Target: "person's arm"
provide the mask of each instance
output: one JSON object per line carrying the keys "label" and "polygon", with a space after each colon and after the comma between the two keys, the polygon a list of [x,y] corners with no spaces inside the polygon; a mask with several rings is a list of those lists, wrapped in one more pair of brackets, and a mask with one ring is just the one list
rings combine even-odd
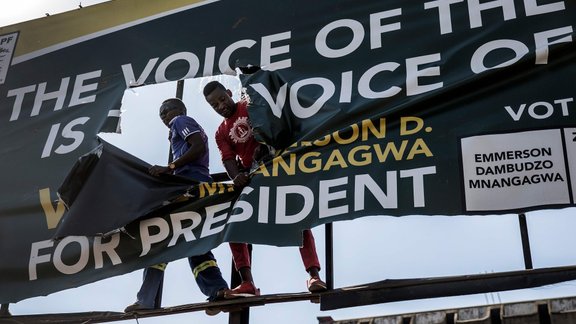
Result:
{"label": "person's arm", "polygon": [[176,166],[178,168],[198,159],[205,153],[207,149],[200,132],[196,132],[188,136],[186,139],[189,145],[189,149],[179,158],[173,162]]}
{"label": "person's arm", "polygon": [[241,172],[238,166],[237,161],[229,159],[223,161],[223,164],[229,177],[233,180],[234,186],[241,188],[245,186],[250,182],[250,178],[246,172]]}
{"label": "person's arm", "polygon": [[229,141],[228,136],[226,131],[219,128],[216,133],[215,136],[216,143],[221,155],[222,161],[229,178],[233,180],[234,186],[239,187],[244,187],[251,181],[247,173],[241,171],[236,160],[237,156],[238,156],[233,147]]}
{"label": "person's arm", "polygon": [[199,158],[204,154],[206,150],[206,146],[203,140],[200,132],[198,132],[188,136],[186,139],[189,145],[189,149],[182,156],[176,160],[172,161],[175,167],[176,168],[172,169],[168,166],[160,166],[156,165],[150,168],[149,173],[155,176],[166,173],[172,173],[176,169],[189,163]]}

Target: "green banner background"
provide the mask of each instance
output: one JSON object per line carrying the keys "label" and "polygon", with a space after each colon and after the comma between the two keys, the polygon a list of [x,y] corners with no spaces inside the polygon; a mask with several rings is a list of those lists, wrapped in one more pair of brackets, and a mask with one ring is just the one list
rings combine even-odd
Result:
{"label": "green banner background", "polygon": [[[244,1],[240,7],[233,1],[223,0],[129,24],[88,37],[84,40],[24,57],[11,57],[12,65],[2,65],[3,82],[0,86],[0,166],[3,170],[0,183],[0,262],[0,302],[11,302],[80,285],[165,260],[185,256],[229,240],[281,245],[298,244],[297,231],[327,222],[370,215],[445,215],[493,213],[574,206],[574,128],[575,61],[574,28],[576,9],[572,0],[541,3],[526,1],[489,9],[469,7],[468,1],[446,5],[433,1],[288,1],[276,2]],[[97,146],[96,133],[116,130],[121,99],[127,87],[232,72],[235,66],[260,65],[264,70],[241,79],[251,100],[250,115],[260,138],[285,152],[254,177],[250,187],[245,189],[234,214],[241,215],[250,204],[252,218],[230,224],[216,236],[163,253],[160,248],[141,258],[139,248],[121,238],[119,250],[127,250],[121,267],[108,259],[100,270],[92,267],[67,275],[53,269],[40,270],[37,280],[31,280],[29,268],[33,245],[51,239],[63,207],[57,203],[56,190],[79,157]],[[542,162],[549,160],[553,164],[540,172],[553,174],[554,182],[530,183],[487,190],[472,189],[470,181],[502,179],[509,174],[497,174],[494,179],[477,170],[508,163]],[[378,127],[384,118],[385,136],[365,132],[354,138],[354,126],[370,121]],[[378,159],[378,152],[390,145],[397,148],[407,145],[398,156]],[[73,265],[83,256],[71,249],[64,253],[63,265]],[[294,171],[274,173],[273,166],[294,158]],[[518,151],[512,160],[488,161],[482,157]],[[502,200],[496,209],[483,203],[494,194]],[[19,30],[19,25],[0,30],[1,40]],[[544,155],[523,157],[522,152],[540,148]],[[342,140],[318,146],[327,134]],[[45,243],[43,253],[52,255],[58,246]],[[516,190],[537,197],[539,201],[516,196]],[[370,163],[362,164],[361,153],[371,155]],[[534,172],[518,172],[519,177],[533,177]],[[22,32],[17,43],[30,42]],[[2,47],[4,53],[12,53],[9,47]],[[313,172],[315,162],[322,166]],[[403,119],[408,127],[402,132]]]}

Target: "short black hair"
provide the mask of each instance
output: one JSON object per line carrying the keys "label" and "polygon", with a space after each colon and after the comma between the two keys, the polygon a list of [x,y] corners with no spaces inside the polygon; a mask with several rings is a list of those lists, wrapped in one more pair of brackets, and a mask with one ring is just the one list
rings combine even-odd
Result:
{"label": "short black hair", "polygon": [[207,84],[206,85],[203,90],[203,93],[205,97],[207,96],[215,90],[217,89],[221,89],[225,91],[227,89],[218,81],[212,81]]}
{"label": "short black hair", "polygon": [[186,107],[184,103],[180,99],[176,98],[171,98],[162,102],[161,107],[160,105],[159,112],[160,114],[176,109],[184,113],[186,112]]}

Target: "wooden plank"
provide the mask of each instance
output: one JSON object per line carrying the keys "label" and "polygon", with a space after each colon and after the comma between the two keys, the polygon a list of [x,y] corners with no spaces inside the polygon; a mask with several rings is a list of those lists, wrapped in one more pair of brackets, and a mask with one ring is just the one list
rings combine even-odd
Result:
{"label": "wooden plank", "polygon": [[387,302],[470,294],[534,287],[576,279],[576,266],[572,266],[475,275],[393,280],[388,280],[350,287],[345,287],[322,293],[311,294],[307,292],[295,293],[274,294],[214,302],[209,303],[205,302],[169,307],[129,314],[116,312],[94,312],[59,314],[29,315],[21,315],[9,317],[0,317],[0,324],[8,323],[37,324],[69,324],[83,322],[100,323],[199,311],[216,308],[226,312],[235,311],[245,308],[277,303],[307,301],[320,304],[320,310],[326,310]]}
{"label": "wooden plank", "polygon": [[319,303],[319,294],[315,294],[304,292],[301,293],[274,294],[212,302],[205,302],[182,305],[132,313],[108,312],[91,312],[59,314],[27,315],[21,315],[8,317],[4,318],[0,317],[0,324],[8,323],[15,324],[76,324],[82,322],[97,323],[101,323],[140,318],[152,317],[199,311],[203,311],[210,308],[216,308],[226,312],[237,311],[247,307],[261,306],[267,304],[303,301],[309,301],[315,303]]}
{"label": "wooden plank", "polygon": [[425,278],[390,280],[332,290],[321,295],[321,310],[330,310],[342,308],[408,300],[454,296],[537,287],[576,279],[576,265],[567,267],[559,267],[473,275],[451,276],[432,278]]}

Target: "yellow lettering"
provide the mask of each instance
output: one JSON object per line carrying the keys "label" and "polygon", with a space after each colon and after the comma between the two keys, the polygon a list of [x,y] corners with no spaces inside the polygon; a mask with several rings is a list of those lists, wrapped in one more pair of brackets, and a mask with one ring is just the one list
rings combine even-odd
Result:
{"label": "yellow lettering", "polygon": [[391,153],[393,154],[396,161],[402,160],[408,141],[403,139],[400,149],[397,149],[395,143],[393,142],[388,142],[384,151],[383,153],[380,145],[376,144],[374,148],[378,157],[379,162],[382,163],[386,161],[390,152]]}
{"label": "yellow lettering", "polygon": [[59,198],[55,209],[51,201],[50,188],[45,188],[39,190],[40,203],[44,211],[47,223],[48,229],[56,228],[57,225],[63,215],[65,211],[65,207],[63,202]]}
{"label": "yellow lettering", "polygon": [[[418,117],[401,117],[400,134],[401,136],[410,135],[414,134],[421,130],[424,124],[423,119],[422,119]],[[408,123],[416,123],[416,124],[413,128],[409,129],[408,127]]]}
{"label": "yellow lettering", "polygon": [[326,135],[324,137],[314,141],[313,144],[317,146],[324,146],[329,144],[331,140],[331,135]]}
{"label": "yellow lettering", "polygon": [[296,154],[289,154],[289,159],[290,161],[288,165],[282,156],[280,156],[273,160],[273,171],[272,169],[273,176],[278,176],[278,174],[280,167],[281,167],[284,172],[288,175],[294,175],[296,172]]}
{"label": "yellow lettering", "polygon": [[362,141],[367,141],[369,132],[377,138],[384,138],[386,134],[386,119],[384,118],[380,118],[380,125],[379,129],[376,129],[375,125],[373,124],[372,120],[367,119],[362,121]]}
{"label": "yellow lettering", "polygon": [[215,194],[217,190],[217,183],[208,183],[204,182],[200,184],[200,196],[201,198],[207,196]]}
{"label": "yellow lettering", "polygon": [[345,168],[348,166],[347,165],[344,158],[339,150],[333,150],[325,165],[323,169],[325,171],[329,170],[332,166],[340,166],[341,168]]}
{"label": "yellow lettering", "polygon": [[[298,166],[301,171],[305,173],[312,173],[320,170],[321,168],[321,162],[318,158],[321,154],[318,152],[310,152],[303,154],[299,160],[298,161]],[[311,158],[311,162],[310,166],[306,164],[306,161],[311,157],[316,157],[312,159]]]}
{"label": "yellow lettering", "polygon": [[[370,146],[366,145],[360,145],[362,146],[357,146],[350,150],[349,154],[348,155],[348,160],[352,166],[364,166],[370,164],[372,161],[372,154],[369,152],[365,152],[370,150]],[[363,159],[361,160],[357,160],[355,156],[356,153],[361,150],[365,151],[359,155]]]}
{"label": "yellow lettering", "polygon": [[348,144],[353,142],[358,138],[359,128],[357,124],[354,124],[350,126],[352,130],[352,134],[350,138],[348,139],[342,139],[339,132],[335,132],[333,135],[334,138],[337,143],[343,145]]}
{"label": "yellow lettering", "polygon": [[[254,173],[254,175],[259,174],[263,174],[263,176],[268,177],[270,176],[270,174],[267,169],[265,164],[260,164],[258,168]],[[275,163],[274,161],[273,163]]]}
{"label": "yellow lettering", "polygon": [[226,192],[230,192],[234,191],[234,189],[233,184],[231,184],[220,182],[213,182],[211,183],[203,182],[199,184],[199,194],[200,198],[207,196],[213,195],[217,193],[222,194]]}
{"label": "yellow lettering", "polygon": [[415,142],[410,151],[407,157],[407,160],[411,160],[417,154],[424,154],[428,157],[434,156],[433,155],[428,147],[423,140],[424,139],[418,138]]}

